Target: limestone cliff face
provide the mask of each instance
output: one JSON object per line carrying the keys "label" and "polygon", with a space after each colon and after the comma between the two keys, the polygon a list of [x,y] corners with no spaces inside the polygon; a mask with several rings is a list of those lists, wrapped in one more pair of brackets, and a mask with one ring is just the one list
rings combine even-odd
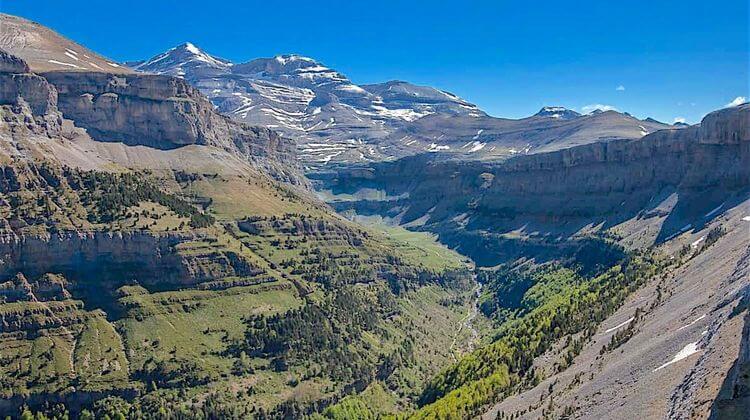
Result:
{"label": "limestone cliff face", "polygon": [[298,183],[303,182],[294,154],[294,143],[267,129],[235,122],[215,112],[210,102],[184,80],[165,76],[97,73],[80,72],[46,72],[43,76],[54,85],[59,93],[59,107],[65,118],[71,119],[79,126],[85,128],[95,140],[121,142],[131,145],[142,145],[162,149],[170,149],[193,144],[214,146],[236,153],[268,171],[277,178]]}
{"label": "limestone cliff face", "polygon": [[61,116],[57,108],[57,93],[54,87],[42,77],[35,74],[29,73],[28,67],[24,61],[0,49],[0,105],[3,109],[2,114],[2,120],[9,126],[24,125],[37,131],[49,130],[52,134],[58,132],[61,122]]}
{"label": "limestone cliff face", "polygon": [[[469,247],[468,253],[485,254],[490,251],[513,257],[524,254],[518,248],[569,237],[586,225],[610,226],[635,217],[648,217],[672,193],[678,202],[669,211],[657,240],[665,238],[707,214],[714,208],[750,188],[750,104],[710,113],[699,126],[678,130],[663,130],[635,140],[594,143],[550,153],[523,156],[496,163],[479,162],[439,161],[430,156],[419,156],[368,168],[355,169],[318,179],[318,183],[336,193],[353,194],[365,188],[381,190],[394,199],[345,201],[333,203],[340,210],[352,209],[361,214],[377,214],[399,218],[401,223],[417,222],[417,226],[440,233],[442,238],[455,246]],[[494,238],[479,246],[488,236],[519,231],[534,232],[539,240],[509,240],[507,235]],[[509,249],[501,250],[494,248],[503,241],[512,243]],[[481,260],[483,255],[473,255]]]}
{"label": "limestone cliff face", "polygon": [[32,279],[48,273],[60,273],[70,280],[73,288],[94,285],[116,287],[124,284],[137,283],[148,287],[187,286],[234,276],[254,276],[264,272],[232,252],[217,248],[207,248],[185,253],[178,252],[189,241],[206,239],[203,235],[190,233],[176,234],[156,234],[145,232],[89,232],[83,233],[66,232],[56,234],[37,236],[4,235],[0,240],[0,278],[9,278],[20,272]]}
{"label": "limestone cliff face", "polygon": [[13,277],[1,283],[0,284],[0,302],[12,302],[20,300],[31,301],[41,300],[41,301],[70,299],[71,295],[66,289],[67,281],[63,276],[48,273],[40,277],[33,281],[29,281],[24,274],[19,272]]}
{"label": "limestone cliff face", "polygon": [[[182,80],[165,77],[123,76],[101,73],[49,73],[45,77],[31,73],[23,60],[0,51],[0,160],[0,203],[4,213],[0,217],[0,300],[35,299],[60,295],[88,296],[96,301],[124,284],[137,283],[153,289],[186,287],[231,278],[255,278],[265,271],[235,252],[216,245],[216,239],[200,230],[171,233],[159,233],[146,231],[108,232],[106,226],[62,231],[56,229],[27,230],[33,211],[22,216],[15,212],[26,203],[33,210],[35,201],[59,185],[61,179],[53,173],[57,165],[42,145],[65,142],[62,127],[63,117],[88,130],[102,141],[116,141],[162,148],[174,148],[189,144],[200,144],[225,149],[244,157],[258,168],[281,178],[298,179],[299,174],[285,162],[293,157],[291,143],[272,132],[235,123],[213,112],[210,103]],[[61,273],[69,284],[54,280],[48,273]]]}
{"label": "limestone cliff face", "polygon": [[573,216],[600,217],[643,208],[662,189],[669,188],[686,193],[713,188],[725,190],[739,189],[750,185],[750,137],[747,132],[747,122],[750,118],[749,107],[726,114],[729,118],[709,118],[717,124],[680,130],[667,130],[658,132],[639,140],[605,143],[596,143],[552,153],[522,157],[494,167],[485,168],[493,177],[489,185],[479,186],[484,192],[478,206],[485,211],[497,211],[507,209],[522,213],[547,213],[561,217]]}
{"label": "limestone cliff face", "polygon": [[13,55],[9,53],[4,50],[0,49],[0,73],[29,73],[29,68],[26,62],[20,58]]}

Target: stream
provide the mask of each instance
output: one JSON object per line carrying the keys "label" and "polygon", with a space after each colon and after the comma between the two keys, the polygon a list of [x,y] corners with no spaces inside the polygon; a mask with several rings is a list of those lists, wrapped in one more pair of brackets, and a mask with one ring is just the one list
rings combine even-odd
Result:
{"label": "stream", "polygon": [[464,328],[469,329],[471,333],[471,336],[467,344],[467,352],[473,351],[475,345],[479,338],[479,333],[473,325],[474,319],[478,316],[479,310],[479,301],[481,294],[482,285],[477,280],[476,273],[473,278],[476,285],[473,292],[474,298],[473,302],[466,315],[462,320],[458,330],[456,333],[449,349],[454,360],[457,361],[457,359],[454,348],[460,335]]}

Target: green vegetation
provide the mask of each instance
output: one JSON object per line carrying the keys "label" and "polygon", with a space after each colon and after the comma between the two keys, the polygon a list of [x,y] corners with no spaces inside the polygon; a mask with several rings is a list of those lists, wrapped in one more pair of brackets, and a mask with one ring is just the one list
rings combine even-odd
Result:
{"label": "green vegetation", "polygon": [[[411,409],[427,381],[451,360],[454,336],[471,303],[469,273],[460,257],[428,236],[395,229],[388,232],[358,226],[266,179],[232,178],[202,174],[105,173],[31,164],[23,168],[6,167],[0,178],[0,214],[17,234],[104,232],[140,232],[135,241],[112,251],[112,258],[79,254],[76,266],[59,266],[63,274],[24,282],[22,278],[0,283],[0,315],[5,323],[0,333],[0,391],[5,398],[50,393],[75,402],[79,393],[100,392],[109,396],[71,414],[85,418],[260,418],[297,417],[316,413],[340,418],[365,408],[375,416]],[[64,408],[35,404],[33,408],[50,418],[63,418]]]}
{"label": "green vegetation", "polygon": [[590,279],[584,278],[572,270],[560,267],[546,267],[534,272],[528,281],[514,281],[515,284],[535,284],[525,290],[522,299],[512,298],[515,311],[500,328],[493,343],[468,355],[433,379],[423,392],[421,399],[422,408],[414,414],[414,418],[465,418],[473,415],[483,406],[496,400],[516,387],[534,383],[539,380],[532,366],[533,359],[548,350],[559,339],[571,334],[582,333],[581,338],[568,341],[566,360],[571,360],[581,348],[581,341],[591,336],[599,323],[620,306],[626,297],[657,272],[659,263],[648,255],[634,255],[629,259]]}
{"label": "green vegetation", "polygon": [[[300,418],[377,418],[411,413],[415,418],[462,418],[474,415],[483,406],[521,388],[535,384],[545,373],[533,370],[532,361],[566,337],[556,369],[566,369],[598,325],[656,270],[658,263],[646,254],[624,258],[620,248],[582,239],[571,259],[542,266],[503,267],[477,273],[484,286],[479,308],[494,331],[486,345],[450,364],[471,334],[462,327],[473,302],[472,285],[464,260],[426,234],[377,225],[362,227],[334,215],[285,188],[265,180],[176,173],[163,188],[154,174],[89,172],[34,164],[0,183],[0,192],[9,199],[0,211],[18,233],[48,233],[58,231],[144,231],[149,235],[181,231],[168,246],[137,251],[161,256],[164,270],[185,270],[185,278],[173,279],[173,272],[139,271],[137,266],[96,279],[81,278],[78,271],[25,284],[21,278],[1,284],[0,314],[7,325],[0,335],[0,390],[5,397],[38,393],[105,392],[111,395],[88,406],[81,418]],[[610,351],[629,338],[626,328],[603,351]],[[40,407],[47,416],[64,416],[59,407]],[[94,263],[87,276],[104,268]]]}
{"label": "green vegetation", "polygon": [[382,232],[384,237],[393,245],[397,254],[405,261],[411,264],[418,265],[422,265],[429,269],[439,269],[450,268],[459,269],[465,266],[467,261],[458,254],[438,242],[435,235],[425,232],[411,231],[401,227],[394,226],[390,226],[380,223],[369,223],[365,225],[376,232]]}
{"label": "green vegetation", "polygon": [[65,180],[72,190],[78,192],[83,205],[92,210],[89,214],[88,218],[91,223],[109,223],[124,216],[125,209],[137,205],[141,202],[146,201],[154,202],[168,208],[178,215],[184,217],[189,217],[191,226],[196,228],[210,226],[213,222],[213,217],[200,212],[193,206],[177,196],[165,192],[140,174],[132,173],[125,173],[121,174],[93,171],[82,172],[65,168],[63,172]]}
{"label": "green vegetation", "polygon": [[369,370],[364,355],[356,349],[355,344],[362,341],[362,333],[374,330],[379,319],[397,310],[395,299],[386,289],[381,289],[373,299],[353,287],[345,287],[335,293],[329,295],[320,302],[311,302],[300,309],[269,317],[255,316],[249,319],[244,342],[238,346],[238,350],[245,351],[249,354],[274,359],[273,363],[277,370],[285,370],[288,365],[294,363],[318,363],[330,377],[337,381],[349,381],[356,378],[362,381],[370,382],[375,373]]}
{"label": "green vegetation", "polygon": [[[30,233],[41,233],[80,229],[106,228],[112,230],[154,229],[160,218],[184,219],[179,228],[199,228],[213,225],[214,218],[176,194],[166,191],[158,186],[159,182],[152,174],[135,172],[115,173],[96,171],[84,171],[65,167],[59,168],[47,163],[31,164],[22,167],[8,166],[0,168],[0,192],[7,198],[0,205],[0,217],[6,219],[15,230]],[[160,211],[152,212],[137,208],[143,201],[161,205]],[[177,226],[170,229],[177,230]]]}

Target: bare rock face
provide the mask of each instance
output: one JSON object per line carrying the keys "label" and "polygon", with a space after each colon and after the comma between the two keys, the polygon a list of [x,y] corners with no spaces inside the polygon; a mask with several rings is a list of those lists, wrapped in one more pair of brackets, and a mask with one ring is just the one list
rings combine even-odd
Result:
{"label": "bare rock face", "polygon": [[32,296],[32,288],[25,276],[21,273],[17,273],[17,274],[4,282],[0,283],[0,302],[12,302],[22,300],[31,300]]}
{"label": "bare rock face", "polygon": [[0,73],[28,73],[29,69],[28,65],[21,59],[1,49],[0,50]]}
{"label": "bare rock face", "polygon": [[66,290],[67,280],[62,276],[48,273],[40,277],[34,281],[29,281],[24,274],[19,272],[14,276],[4,282],[0,283],[0,302],[29,301],[35,301],[39,300],[43,301],[67,299],[71,297],[70,293]]}
{"label": "bare rock face", "polygon": [[71,295],[66,288],[68,285],[68,281],[64,276],[50,273],[46,273],[33,282],[31,284],[36,298],[40,300],[61,300],[71,298]]}
{"label": "bare rock face", "polygon": [[57,108],[57,93],[54,87],[42,77],[28,72],[29,68],[23,60],[0,49],[0,107],[5,106],[12,108],[3,113],[4,120],[10,124],[26,123],[26,125],[36,125],[56,131],[61,123],[61,116]]}
{"label": "bare rock face", "polygon": [[738,144],[741,142],[747,142],[750,138],[750,105],[746,103],[737,107],[727,108],[708,114],[701,123],[699,133],[699,142],[709,144]]}
{"label": "bare rock face", "polygon": [[48,114],[57,112],[56,104],[57,100],[57,95],[55,89],[42,77],[32,74],[22,74],[0,73],[0,105],[21,105],[24,101],[29,107],[33,116],[43,116]]}
{"label": "bare rock face", "polygon": [[[356,196],[358,191],[368,189],[381,191],[391,199],[342,201],[332,203],[340,211],[353,210],[359,214],[376,214],[397,219],[401,223],[420,221],[422,228],[440,233],[442,240],[461,249],[481,264],[493,265],[529,253],[522,247],[550,245],[551,240],[569,238],[586,226],[610,227],[635,217],[650,217],[660,203],[673,193],[675,202],[659,231],[657,240],[663,240],[688,225],[705,219],[717,206],[750,189],[750,104],[710,113],[700,126],[655,132],[640,139],[593,143],[549,153],[521,156],[500,163],[447,161],[421,156],[373,166],[367,170],[359,169],[339,172],[336,176],[318,180],[324,189]],[[538,240],[526,238],[519,240],[502,233],[530,231]]]}
{"label": "bare rock face", "polygon": [[52,72],[44,75],[59,91],[59,106],[64,116],[75,121],[76,125],[84,127],[95,140],[122,142],[129,145],[142,145],[162,149],[171,149],[187,145],[210,145],[234,152],[267,170],[277,178],[297,183],[301,182],[292,142],[267,129],[237,123],[215,112],[210,102],[184,80],[165,76],[72,72]]}
{"label": "bare rock face", "polygon": [[168,284],[185,286],[235,276],[253,276],[264,272],[230,251],[219,249],[183,255],[176,251],[175,246],[202,237],[189,234],[154,235],[142,232],[119,233],[95,232],[79,233],[67,232],[45,236],[16,236],[10,235],[0,238],[0,256],[3,262],[3,268],[0,272],[0,277],[12,276],[19,272],[33,278],[40,277],[38,290],[48,290],[56,288],[55,283],[62,283],[52,278],[44,277],[46,273],[61,273],[76,283],[73,288],[90,287],[119,286],[130,281],[137,281],[145,286],[164,285]]}

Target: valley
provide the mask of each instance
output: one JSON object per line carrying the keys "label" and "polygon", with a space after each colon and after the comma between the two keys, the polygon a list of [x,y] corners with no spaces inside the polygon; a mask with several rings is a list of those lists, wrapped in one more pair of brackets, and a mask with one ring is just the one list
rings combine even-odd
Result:
{"label": "valley", "polygon": [[398,80],[360,85],[312,58],[290,53],[238,63],[216,57],[187,42],[143,61],[118,63],[25,18],[1,14],[0,24],[0,414],[11,418],[260,419],[737,418],[748,409],[747,389],[750,270],[750,103],[709,112],[698,125],[668,124],[610,109],[583,113],[552,105],[521,119],[496,118],[451,92]]}

